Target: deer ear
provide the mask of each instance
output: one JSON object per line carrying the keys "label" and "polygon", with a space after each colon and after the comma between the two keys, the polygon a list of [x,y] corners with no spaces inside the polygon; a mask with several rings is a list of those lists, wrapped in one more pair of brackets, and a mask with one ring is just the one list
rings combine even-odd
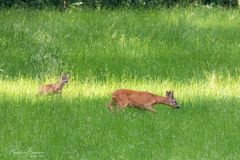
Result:
{"label": "deer ear", "polygon": [[170,94],[169,93],[171,92],[167,91],[166,90],[166,95],[168,98]]}
{"label": "deer ear", "polygon": [[169,97],[173,98],[174,97],[174,93],[172,89],[169,93]]}

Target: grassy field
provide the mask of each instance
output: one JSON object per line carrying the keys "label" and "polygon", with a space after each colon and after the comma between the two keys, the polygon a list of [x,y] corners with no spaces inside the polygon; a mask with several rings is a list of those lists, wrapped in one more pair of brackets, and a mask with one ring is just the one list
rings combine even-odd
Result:
{"label": "grassy field", "polygon": [[[239,61],[240,51],[240,10],[233,10],[198,8],[192,9],[169,9],[132,11],[128,10],[103,11],[83,10],[69,10],[65,12],[52,11],[10,10],[0,10],[0,159],[6,160],[17,159],[64,159],[94,159],[110,159],[114,160],[127,159],[168,159],[179,160],[208,159],[227,160],[240,159],[240,65]],[[149,91],[163,96],[166,90],[173,89],[181,109],[175,110],[163,105],[156,105],[157,113],[128,108],[116,113],[110,113],[106,106],[110,98],[111,92],[119,88],[126,88]],[[38,96],[37,91],[40,84],[56,82],[63,71],[69,74],[70,78],[69,84],[64,87],[62,95],[48,96]]]}

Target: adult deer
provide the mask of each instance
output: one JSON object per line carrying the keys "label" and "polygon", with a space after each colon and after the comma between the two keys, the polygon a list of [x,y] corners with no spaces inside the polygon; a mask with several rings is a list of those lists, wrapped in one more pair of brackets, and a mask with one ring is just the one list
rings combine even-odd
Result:
{"label": "adult deer", "polygon": [[112,98],[108,105],[108,109],[109,107],[110,111],[113,111],[112,104],[116,104],[117,108],[120,109],[124,108],[128,106],[133,107],[137,107],[143,109],[145,109],[152,112],[156,112],[156,110],[152,107],[157,104],[164,104],[169,106],[173,108],[180,108],[176,101],[176,100],[174,97],[174,92],[172,91],[166,91],[166,96],[160,96],[153,94],[149,92],[138,91],[125,89],[121,89],[114,91],[112,94]]}

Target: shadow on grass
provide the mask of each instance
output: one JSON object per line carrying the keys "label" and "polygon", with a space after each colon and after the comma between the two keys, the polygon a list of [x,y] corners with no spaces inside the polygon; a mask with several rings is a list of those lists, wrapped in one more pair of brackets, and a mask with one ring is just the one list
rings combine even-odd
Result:
{"label": "shadow on grass", "polygon": [[[210,56],[206,54],[193,51],[194,52],[188,55],[186,54],[172,53],[172,55],[161,55],[161,53],[154,55],[134,56],[136,57],[115,55],[108,56],[104,55],[101,58],[97,55],[85,58],[80,57],[76,58],[72,58],[76,56],[74,54],[66,59],[72,59],[71,62],[65,62],[65,64],[57,64],[54,66],[48,66],[53,62],[49,61],[43,68],[38,66],[43,66],[41,63],[39,64],[30,60],[23,66],[18,66],[22,64],[5,65],[2,73],[3,77],[18,78],[19,76],[27,78],[41,78],[50,74],[59,75],[63,71],[70,74],[71,78],[83,81],[94,79],[100,82],[104,82],[108,79],[114,79],[120,81],[135,79],[142,81],[143,80],[161,80],[180,81],[187,82],[193,80],[205,80],[207,74],[215,73],[226,77],[230,75],[234,78],[239,76],[239,67],[236,56],[232,56],[227,58],[223,55]],[[9,60],[5,60],[1,63],[5,64]],[[223,68],[223,63],[225,67]]]}
{"label": "shadow on grass", "polygon": [[[119,41],[113,41],[108,34],[104,33],[104,27],[100,28],[102,32],[98,33],[94,29],[88,28],[92,34],[78,31],[70,30],[68,34],[86,38],[75,39],[74,43],[64,46],[65,43],[61,41],[53,45],[46,44],[46,48],[39,48],[40,44],[33,43],[31,39],[25,39],[30,43],[20,50],[18,45],[11,50],[6,46],[2,49],[3,55],[0,61],[0,66],[4,64],[0,69],[3,77],[17,78],[21,76],[28,78],[44,77],[46,75],[59,74],[63,71],[69,72],[73,78],[84,81],[93,78],[99,81],[106,81],[106,79],[111,78],[121,81],[128,79],[166,80],[177,81],[202,80],[206,78],[206,74],[214,72],[220,75],[236,77],[240,74],[238,59],[238,48],[237,43],[239,35],[237,28],[231,27],[227,28],[218,26],[210,26],[205,28],[197,27],[191,24],[180,23],[176,26],[169,27],[162,24],[157,28],[147,25],[147,29],[143,38],[140,33],[144,31],[141,27],[135,28],[135,32],[126,32],[126,47],[122,47],[118,45]],[[136,38],[140,43],[130,45],[130,40]],[[19,32],[17,34],[20,42],[24,42]],[[152,29],[156,32],[153,37]],[[98,35],[101,33],[103,37]],[[144,48],[145,44],[148,48]]]}

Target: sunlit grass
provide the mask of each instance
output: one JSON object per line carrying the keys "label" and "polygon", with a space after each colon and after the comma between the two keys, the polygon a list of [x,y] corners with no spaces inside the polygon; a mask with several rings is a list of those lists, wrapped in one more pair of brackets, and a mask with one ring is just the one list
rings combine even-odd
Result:
{"label": "sunlit grass", "polygon": [[[220,98],[224,97],[226,98],[231,97],[240,98],[239,94],[240,92],[240,79],[223,78],[223,76],[219,76],[215,74],[208,74],[205,81],[191,81],[187,83],[180,82],[176,82],[156,80],[140,81],[136,79],[134,80],[127,80],[123,83],[112,80],[109,80],[105,82],[99,82],[95,80],[80,82],[73,80],[66,84],[63,88],[62,94],[63,98],[69,99],[74,98],[89,98],[96,97],[100,98],[107,97],[111,97],[111,93],[115,90],[121,88],[126,88],[145,91],[149,91],[159,95],[165,95],[165,91],[170,90],[174,90],[176,96],[182,99],[190,99],[196,97],[213,97]],[[38,92],[39,86],[46,84],[52,84],[57,82],[53,79],[47,79],[44,81],[35,80],[31,79],[18,78],[17,80],[0,80],[0,93],[8,96],[12,98],[15,97],[29,97],[34,98],[39,97]]]}

